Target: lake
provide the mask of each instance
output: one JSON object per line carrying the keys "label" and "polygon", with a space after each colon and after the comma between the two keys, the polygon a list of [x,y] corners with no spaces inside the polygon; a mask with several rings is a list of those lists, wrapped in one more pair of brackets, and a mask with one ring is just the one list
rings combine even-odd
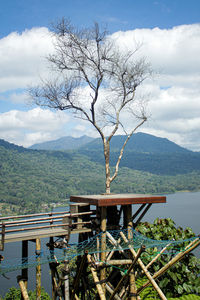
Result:
{"label": "lake", "polygon": [[[142,220],[143,221],[153,222],[156,217],[165,218],[169,217],[175,221],[177,227],[180,226],[184,228],[187,227],[191,227],[195,233],[195,234],[200,235],[200,192],[193,193],[191,192],[181,192],[179,193],[171,194],[167,195],[167,203],[157,204],[153,205]],[[5,295],[9,288],[13,286],[18,287],[16,277],[21,274],[21,270],[12,272],[6,274],[9,278],[8,280],[2,276],[0,278],[0,295]],[[10,258],[21,258],[21,243],[9,243],[5,245],[5,249],[3,255],[8,262]],[[42,285],[49,294],[51,294],[51,287],[49,283],[51,282],[48,265],[42,265]],[[28,288],[34,290],[35,288],[35,268],[29,268],[29,275]],[[29,255],[33,255],[35,250],[35,244],[29,241]],[[196,256],[200,256],[200,247],[195,251]],[[42,246],[45,246],[47,239],[42,239]],[[136,207],[133,207],[134,212]]]}

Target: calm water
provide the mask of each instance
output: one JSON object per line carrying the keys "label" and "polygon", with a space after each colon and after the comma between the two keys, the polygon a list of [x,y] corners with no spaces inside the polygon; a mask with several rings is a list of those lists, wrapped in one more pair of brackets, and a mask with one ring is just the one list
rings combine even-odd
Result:
{"label": "calm water", "polygon": [[[179,193],[167,195],[167,204],[157,204],[153,205],[143,219],[143,221],[153,222],[154,219],[158,217],[163,218],[169,217],[173,219],[177,226],[187,227],[191,227],[196,234],[200,234],[200,192],[193,193],[189,192],[185,192],[183,193]],[[16,278],[18,274],[19,276],[21,272],[20,270],[5,274],[10,278],[7,279],[0,275],[0,295],[4,295],[9,288],[13,286],[18,287]],[[9,261],[9,258],[21,258],[21,243],[9,243],[5,245],[5,249],[3,254],[5,259]],[[47,292],[51,295],[50,281],[51,283],[48,265],[42,265],[42,284]],[[34,290],[35,288],[35,269],[30,267],[29,271],[29,275],[28,288]],[[33,255],[35,250],[35,244],[29,241],[29,255]],[[42,245],[46,245],[47,239],[42,239]],[[200,254],[200,250],[198,247],[195,254],[199,256]],[[136,206],[132,209],[135,210]]]}

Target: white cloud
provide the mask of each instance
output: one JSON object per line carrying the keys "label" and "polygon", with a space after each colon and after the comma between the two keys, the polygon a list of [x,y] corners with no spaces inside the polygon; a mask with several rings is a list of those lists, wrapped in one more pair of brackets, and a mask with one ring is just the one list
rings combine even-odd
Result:
{"label": "white cloud", "polygon": [[45,72],[45,57],[53,51],[52,37],[50,33],[47,28],[33,28],[33,29],[24,31],[22,34],[15,32],[0,40],[0,92],[20,88],[27,88],[27,85],[37,82],[39,77]]}
{"label": "white cloud", "polygon": [[4,139],[8,141],[13,142],[19,145],[29,146],[36,142],[41,142],[62,136],[62,128],[70,119],[67,115],[60,112],[53,112],[47,109],[42,109],[38,107],[28,111],[20,111],[14,110],[4,113],[0,114],[0,138]]}

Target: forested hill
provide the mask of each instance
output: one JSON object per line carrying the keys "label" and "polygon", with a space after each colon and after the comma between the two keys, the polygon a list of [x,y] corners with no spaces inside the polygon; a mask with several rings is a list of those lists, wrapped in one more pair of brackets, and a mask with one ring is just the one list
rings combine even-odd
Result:
{"label": "forested hill", "polygon": [[[59,151],[31,150],[0,140],[0,209],[2,214],[37,212],[46,209],[50,209],[52,203],[62,202],[72,194],[95,194],[105,192],[104,165],[103,154],[100,148],[93,149],[81,147],[77,150]],[[169,153],[146,153],[132,151],[127,149],[120,165],[119,174],[115,182],[112,182],[111,191],[118,193],[166,193],[184,190],[200,190],[200,153],[194,153],[190,151],[175,152]],[[113,165],[119,151],[113,148],[114,152],[111,158],[111,163]]]}

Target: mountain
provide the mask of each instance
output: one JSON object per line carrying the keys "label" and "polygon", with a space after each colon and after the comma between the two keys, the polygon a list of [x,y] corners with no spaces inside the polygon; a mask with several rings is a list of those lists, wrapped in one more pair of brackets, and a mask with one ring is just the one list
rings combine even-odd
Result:
{"label": "mountain", "polygon": [[[126,146],[125,151],[130,151],[146,153],[189,153],[193,151],[191,151],[182,147],[167,139],[158,137],[148,134],[140,132],[138,132],[133,135],[128,142]],[[126,136],[121,135],[117,135],[112,138],[110,146],[112,151],[119,151],[121,148],[125,140]],[[98,138],[82,146],[81,149],[89,149],[98,150],[102,149],[102,142],[100,138]]]}
{"label": "mountain", "polygon": [[46,142],[37,144],[35,144],[29,147],[29,149],[46,150],[69,150],[76,149],[92,141],[94,139],[91,137],[89,137],[85,135],[78,138],[76,138],[69,136],[63,137],[56,140]]}

